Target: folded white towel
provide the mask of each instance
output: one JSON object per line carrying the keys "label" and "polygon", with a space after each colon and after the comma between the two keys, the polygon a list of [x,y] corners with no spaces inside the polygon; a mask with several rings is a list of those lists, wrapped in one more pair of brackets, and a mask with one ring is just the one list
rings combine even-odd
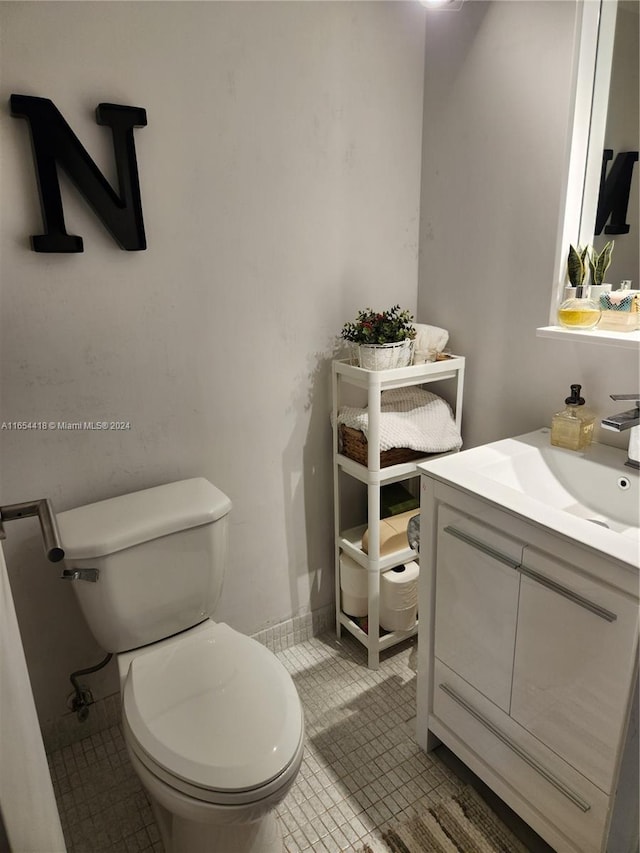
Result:
{"label": "folded white towel", "polygon": [[[458,449],[462,446],[462,440],[454,420],[451,409],[446,401],[434,394],[418,387],[411,386],[382,392],[381,399],[380,430],[380,450],[387,450],[393,448],[409,448],[427,453],[435,453]],[[368,439],[368,410],[345,406],[338,412],[338,422],[354,429],[361,430]]]}
{"label": "folded white towel", "polygon": [[422,324],[413,324],[416,330],[415,347],[416,352],[442,352],[448,342],[449,334],[447,330],[438,327]]}

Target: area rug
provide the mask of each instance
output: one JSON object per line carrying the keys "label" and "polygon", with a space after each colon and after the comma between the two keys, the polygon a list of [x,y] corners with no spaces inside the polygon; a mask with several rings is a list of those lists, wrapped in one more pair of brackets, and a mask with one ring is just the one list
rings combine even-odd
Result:
{"label": "area rug", "polygon": [[[382,834],[387,850],[393,853],[528,853],[527,849],[503,824],[472,787],[466,786],[458,792],[445,798],[416,817],[389,827]],[[365,845],[359,853],[375,853],[369,845]]]}

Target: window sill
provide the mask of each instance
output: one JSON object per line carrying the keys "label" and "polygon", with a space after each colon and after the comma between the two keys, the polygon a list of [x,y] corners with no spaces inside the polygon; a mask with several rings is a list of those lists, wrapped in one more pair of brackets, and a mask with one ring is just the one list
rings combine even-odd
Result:
{"label": "window sill", "polygon": [[536,331],[536,337],[550,338],[578,342],[584,342],[604,346],[610,346],[635,350],[640,349],[640,331],[625,332],[607,331],[595,329],[591,330],[571,330],[558,326],[539,327]]}

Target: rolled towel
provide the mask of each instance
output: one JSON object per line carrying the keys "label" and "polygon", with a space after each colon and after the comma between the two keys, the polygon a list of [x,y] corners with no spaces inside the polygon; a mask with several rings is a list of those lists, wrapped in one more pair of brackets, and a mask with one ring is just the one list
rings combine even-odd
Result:
{"label": "rolled towel", "polygon": [[415,349],[416,353],[439,353],[443,351],[448,341],[449,335],[447,330],[434,326],[423,324],[413,324],[416,330],[415,345]]}
{"label": "rolled towel", "polygon": [[624,291],[621,290],[602,294],[600,298],[600,308],[603,310],[613,310],[623,312],[630,312],[634,310],[634,304],[636,301],[636,293],[628,290]]}

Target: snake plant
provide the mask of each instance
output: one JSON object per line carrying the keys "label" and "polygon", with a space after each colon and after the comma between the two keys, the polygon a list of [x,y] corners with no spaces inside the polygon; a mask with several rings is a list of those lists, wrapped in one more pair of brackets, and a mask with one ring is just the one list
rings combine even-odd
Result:
{"label": "snake plant", "polygon": [[591,273],[592,285],[603,285],[605,274],[611,264],[614,241],[608,241],[599,254],[592,246],[591,253],[588,257],[588,261]]}
{"label": "snake plant", "polygon": [[570,284],[575,287],[583,284],[586,272],[586,266],[588,257],[589,247],[588,246],[583,249],[570,245],[569,253],[567,263],[567,272]]}

